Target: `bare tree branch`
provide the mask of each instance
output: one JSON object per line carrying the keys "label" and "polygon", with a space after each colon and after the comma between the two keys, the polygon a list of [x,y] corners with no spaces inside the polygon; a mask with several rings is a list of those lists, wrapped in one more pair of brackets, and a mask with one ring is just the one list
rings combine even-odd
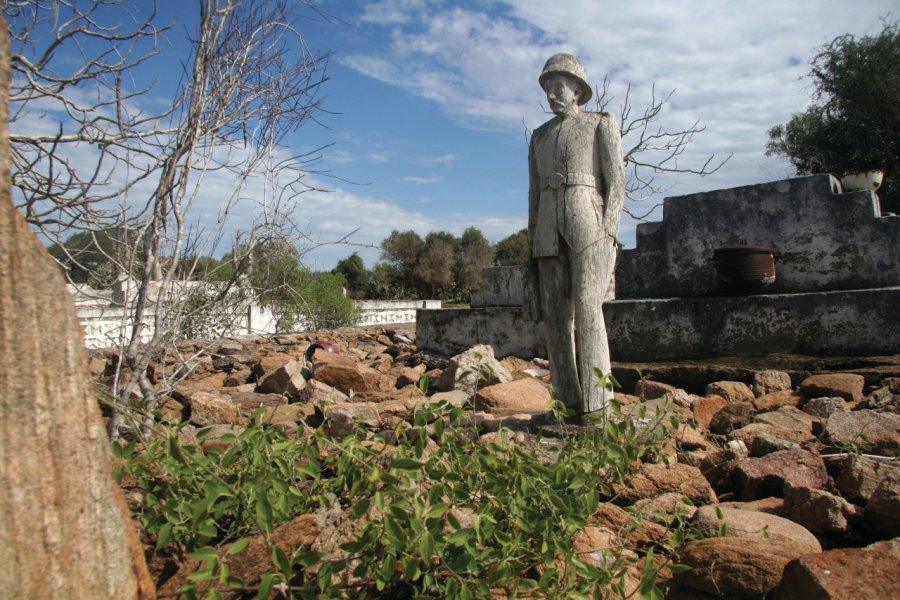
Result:
{"label": "bare tree branch", "polygon": [[[191,369],[190,360],[175,345],[177,329],[193,317],[214,313],[233,318],[248,293],[244,281],[260,248],[284,243],[297,248],[310,242],[294,221],[299,197],[320,187],[309,180],[319,151],[295,155],[283,148],[286,137],[314,119],[321,108],[320,88],[325,82],[329,54],[308,47],[299,26],[310,16],[323,16],[312,0],[195,0],[199,16],[189,39],[191,51],[169,103],[160,107],[153,82],[137,85],[143,65],[157,56],[159,39],[171,26],[159,24],[155,4],[114,0],[8,0],[3,9],[9,23],[13,49],[10,123],[15,201],[31,225],[56,244],[68,264],[105,281],[135,279],[124,299],[128,310],[123,321],[113,392],[125,405],[139,399],[149,415],[163,391]],[[229,272],[218,281],[187,285],[183,280],[199,272],[202,259],[226,242],[226,232],[233,236]],[[200,228],[193,211],[211,174],[228,181],[213,225]],[[163,373],[163,382],[148,369],[152,359],[166,348],[188,362],[173,374]],[[92,254],[66,247],[62,237],[81,230]],[[117,437],[127,421],[122,413],[114,413],[109,432]],[[86,259],[102,255],[105,273]],[[149,433],[152,416],[139,428]],[[239,216],[242,222],[238,231],[231,223]]]}
{"label": "bare tree branch", "polygon": [[[706,128],[697,121],[687,128],[670,131],[659,124],[662,111],[676,93],[674,89],[663,96],[659,96],[654,82],[650,90],[650,99],[641,113],[635,114],[631,97],[632,87],[629,83],[617,111],[623,139],[623,151],[626,173],[626,198],[632,202],[640,202],[664,193],[667,189],[657,183],[655,175],[663,173],[686,174],[705,176],[715,173],[730,159],[732,155],[719,159],[714,155],[709,156],[700,166],[686,166],[678,161],[693,141],[695,135],[703,132]],[[609,77],[605,76],[595,95],[595,109],[600,112],[611,112],[611,106],[615,98],[611,93]],[[626,206],[624,211],[636,220],[643,220],[661,204],[657,204],[640,214],[636,214]]]}

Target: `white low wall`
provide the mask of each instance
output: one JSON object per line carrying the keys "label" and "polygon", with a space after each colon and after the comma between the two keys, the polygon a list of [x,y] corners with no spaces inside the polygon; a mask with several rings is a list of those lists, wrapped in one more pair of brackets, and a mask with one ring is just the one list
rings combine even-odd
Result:
{"label": "white low wall", "polygon": [[417,310],[422,309],[437,310],[442,308],[441,300],[403,301],[379,301],[365,300],[355,302],[363,313],[357,323],[358,326],[368,326],[407,323],[415,323]]}
{"label": "white low wall", "polygon": [[[69,285],[70,291],[75,299],[78,315],[84,332],[85,344],[89,349],[99,349],[113,347],[127,342],[131,334],[132,318],[124,306],[112,303],[102,292],[95,294],[90,290]],[[438,300],[418,301],[357,301],[362,313],[356,326],[370,326],[416,322],[416,311],[422,309],[441,309],[442,303]],[[266,308],[251,302],[235,316],[232,325],[226,333],[230,335],[265,335],[277,333],[274,316]],[[146,342],[151,339],[154,327],[155,312],[151,310],[144,315],[141,328],[141,341]]]}

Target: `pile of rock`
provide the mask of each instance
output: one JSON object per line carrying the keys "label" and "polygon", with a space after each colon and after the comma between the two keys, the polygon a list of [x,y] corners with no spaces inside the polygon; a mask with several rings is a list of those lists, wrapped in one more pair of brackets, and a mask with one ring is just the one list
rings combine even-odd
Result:
{"label": "pile of rock", "polygon": [[[617,394],[627,418],[637,418],[636,406],[645,406],[652,421],[674,417],[679,424],[662,450],[662,462],[638,464],[628,484],[617,486],[613,503],[605,503],[575,542],[586,556],[609,547],[647,548],[666,536],[665,517],[680,509],[706,537],[686,544],[680,561],[692,568],[665,581],[673,598],[900,598],[900,463],[900,378],[886,378],[867,390],[863,376],[849,373],[812,375],[794,387],[786,372],[758,371],[750,382],[711,381],[702,397],[654,380],[641,380],[631,394]],[[373,435],[407,425],[417,407],[441,401],[472,407],[472,417],[485,444],[502,435],[513,443],[527,443],[536,433],[557,434],[546,418],[552,402],[545,361],[510,358],[497,361],[490,346],[477,346],[447,361],[417,353],[411,331],[361,331],[351,334],[306,334],[223,340],[204,355],[190,377],[174,387],[161,404],[164,419],[191,423],[179,433],[189,441],[207,446],[247,424],[253,412],[263,406],[268,420],[291,435],[303,430],[303,424],[326,427],[334,435],[346,434],[357,423]],[[161,382],[179,366],[174,355],[154,366],[154,376]],[[637,531],[623,531],[622,524],[633,516],[639,513],[642,525]],[[93,362],[99,372],[111,366],[100,358]],[[180,352],[197,351],[201,346],[185,343]],[[201,427],[208,430],[199,443],[196,433]]]}

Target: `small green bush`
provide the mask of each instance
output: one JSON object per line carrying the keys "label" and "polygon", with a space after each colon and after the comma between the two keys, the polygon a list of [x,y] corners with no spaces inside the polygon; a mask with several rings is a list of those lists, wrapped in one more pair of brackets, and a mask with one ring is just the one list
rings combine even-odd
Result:
{"label": "small green bush", "polygon": [[[267,533],[297,515],[321,509],[341,508],[358,521],[355,540],[342,544],[343,556],[328,556],[301,548],[291,556],[273,546],[272,557],[276,570],[264,575],[253,595],[266,599],[275,585],[288,598],[486,598],[493,588],[502,588],[512,597],[535,592],[555,598],[623,598],[625,568],[636,559],[622,552],[607,552],[601,567],[575,553],[572,536],[586,525],[601,503],[613,499],[613,483],[624,481],[631,465],[653,449],[653,440],[645,439],[630,419],[612,420],[582,436],[524,446],[505,442],[482,445],[453,423],[466,422],[464,411],[442,404],[417,412],[411,429],[397,428],[390,436],[396,444],[364,442],[362,433],[332,440],[319,430],[309,430],[293,439],[262,421],[261,409],[243,433],[221,440],[230,444],[224,450],[217,445],[206,453],[194,445],[182,445],[173,431],[141,450],[133,444],[115,449],[122,460],[116,476],[125,476],[144,493],[140,516],[147,542],[159,549],[175,543],[205,564],[182,590],[184,598],[219,597],[219,589],[248,587],[228,573],[228,559],[245,548],[249,534]],[[685,536],[684,518],[674,517],[670,526],[675,543],[644,553],[639,593],[643,598],[663,598],[656,584],[655,554],[672,557]]]}

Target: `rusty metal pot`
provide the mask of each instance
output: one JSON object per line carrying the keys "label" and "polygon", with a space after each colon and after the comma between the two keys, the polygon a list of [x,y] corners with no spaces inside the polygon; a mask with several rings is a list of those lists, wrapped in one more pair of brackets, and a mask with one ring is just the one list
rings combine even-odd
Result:
{"label": "rusty metal pot", "polygon": [[739,245],[723,247],[714,250],[712,261],[717,273],[717,284],[724,292],[736,294],[751,294],[760,292],[775,282],[776,276],[775,261],[778,254],[774,247]]}

